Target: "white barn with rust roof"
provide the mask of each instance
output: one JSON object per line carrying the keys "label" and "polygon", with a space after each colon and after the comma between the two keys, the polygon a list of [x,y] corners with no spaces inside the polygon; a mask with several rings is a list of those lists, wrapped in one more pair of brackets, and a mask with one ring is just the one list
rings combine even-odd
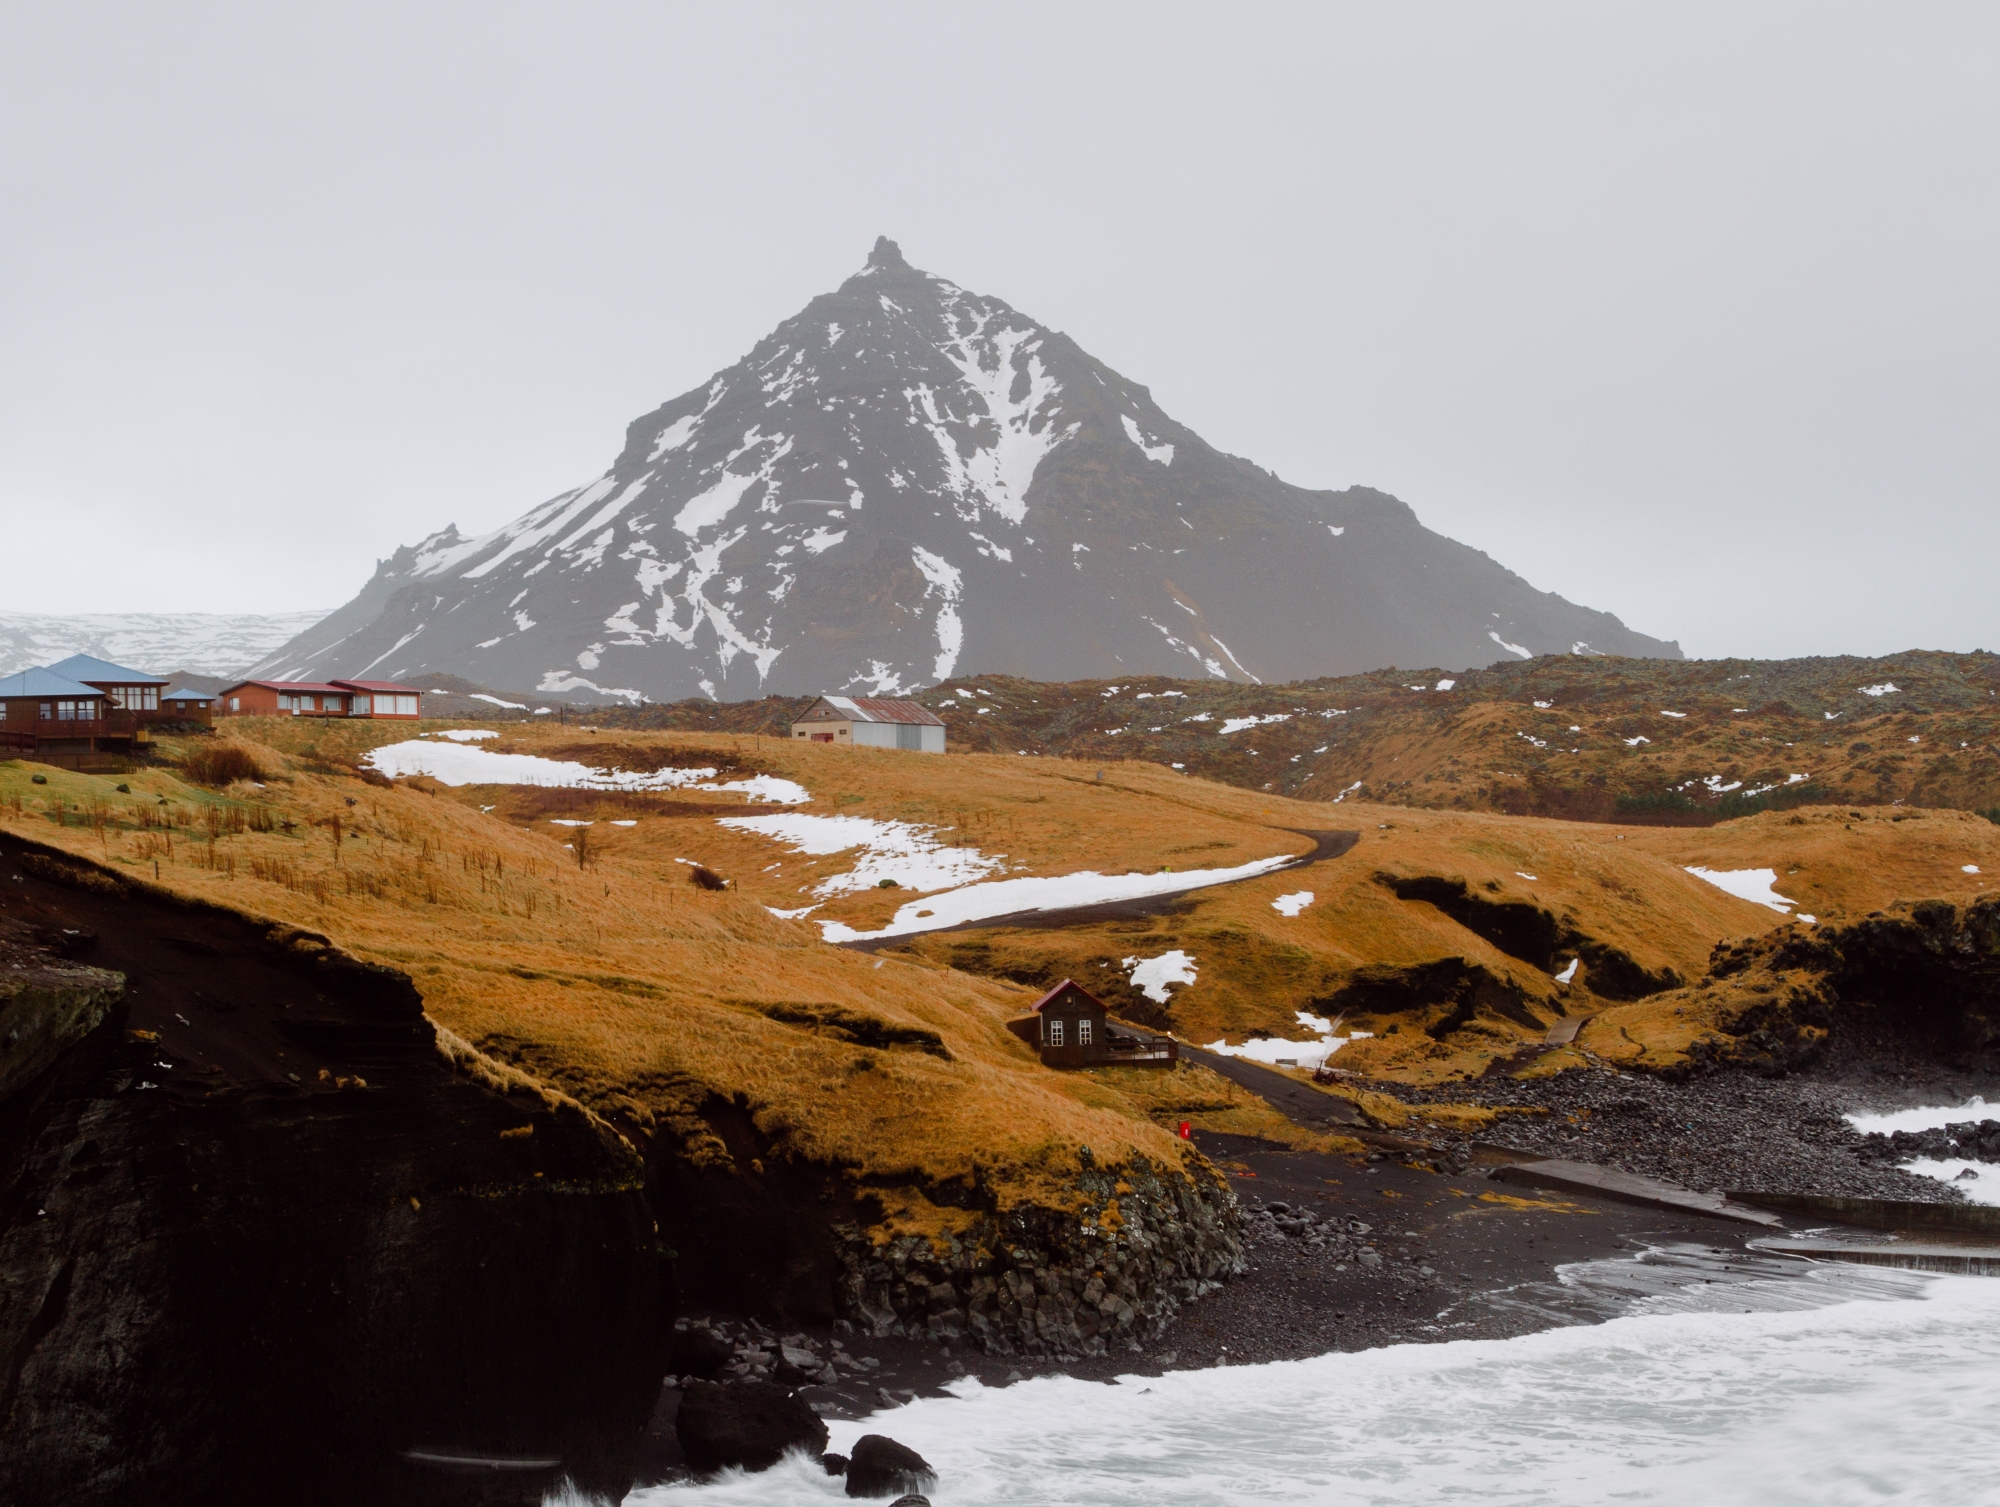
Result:
{"label": "white barn with rust roof", "polygon": [[823,695],[792,725],[794,740],[867,746],[936,753],[945,752],[945,725],[934,713],[914,701]]}

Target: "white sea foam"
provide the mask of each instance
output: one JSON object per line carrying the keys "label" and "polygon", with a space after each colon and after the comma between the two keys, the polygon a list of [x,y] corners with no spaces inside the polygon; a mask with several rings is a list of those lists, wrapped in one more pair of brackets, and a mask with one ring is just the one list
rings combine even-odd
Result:
{"label": "white sea foam", "polygon": [[1947,1106],[1928,1106],[1877,1114],[1855,1113],[1846,1116],[1848,1122],[1863,1133],[1891,1134],[1896,1131],[1921,1131],[1958,1123],[2000,1118],[2000,1106],[1989,1106],[1981,1096],[1974,1095],[1961,1105]]}
{"label": "white sea foam", "polygon": [[1949,1183],[1971,1201],[1983,1205],[2000,1206],[2000,1166],[1964,1159],[1933,1159],[1923,1158],[1900,1164],[1902,1170]]}
{"label": "white sea foam", "polygon": [[1281,855],[1227,869],[1107,875],[1090,870],[1061,876],[1024,877],[980,883],[903,905],[885,928],[863,933],[838,921],[821,921],[825,941],[836,943],[918,933],[1020,912],[1044,911],[1175,894],[1262,875],[1292,864],[1294,857]]}
{"label": "white sea foam", "polygon": [[[884,1433],[920,1451],[940,1474],[935,1500],[965,1507],[1089,1502],[1094,1507],[1324,1507],[1426,1507],[1449,1502],[1508,1507],[1683,1507],[1864,1507],[1994,1503],[1991,1420],[2000,1406],[2000,1283],[1971,1277],[1882,1284],[1883,1300],[1744,1314],[1722,1283],[1696,1290],[1721,1295],[1707,1311],[1658,1312],[1498,1340],[1401,1345],[1290,1362],[1125,1377],[1110,1385],[1054,1376],[994,1389],[960,1381],[955,1398],[924,1399],[858,1420],[828,1420],[833,1450],[847,1451],[862,1433]],[[764,1474],[728,1473],[710,1484],[643,1489],[627,1499],[631,1507],[831,1507],[847,1498],[816,1463],[795,1458]],[[1792,1285],[1855,1292],[1851,1272],[1817,1271]]]}

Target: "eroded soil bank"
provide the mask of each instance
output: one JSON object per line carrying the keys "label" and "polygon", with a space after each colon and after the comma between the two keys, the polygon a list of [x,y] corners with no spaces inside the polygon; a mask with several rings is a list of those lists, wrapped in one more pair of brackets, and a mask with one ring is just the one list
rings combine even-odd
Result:
{"label": "eroded soil bank", "polygon": [[[0,1500],[24,1503],[537,1501],[555,1462],[585,1485],[616,1493],[630,1480],[635,1435],[653,1401],[673,1306],[636,1155],[571,1106],[476,1077],[446,1058],[408,977],[347,958],[322,938],[163,895],[15,840],[0,838],[0,1438]],[[501,1460],[513,1468],[452,1469],[451,1460]]]}

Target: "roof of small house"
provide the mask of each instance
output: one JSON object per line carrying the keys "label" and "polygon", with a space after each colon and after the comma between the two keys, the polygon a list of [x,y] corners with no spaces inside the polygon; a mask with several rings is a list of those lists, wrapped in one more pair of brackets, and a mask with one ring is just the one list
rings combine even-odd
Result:
{"label": "roof of small house", "polygon": [[419,695],[424,694],[419,688],[387,682],[340,679],[333,682],[335,686],[365,693],[389,693]]}
{"label": "roof of small house", "polygon": [[1067,978],[1043,995],[1031,1008],[1031,1013],[1037,1013],[1053,1003],[1067,991],[1074,991],[1090,1004],[1100,1009],[1108,1009],[1101,1000],[1073,980]]}
{"label": "roof of small house", "polygon": [[164,702],[182,703],[199,701],[206,702],[216,699],[216,693],[202,691],[190,688],[184,688],[163,694],[160,699]]}
{"label": "roof of small house", "polygon": [[215,694],[220,697],[250,686],[254,686],[287,694],[347,695],[351,693],[348,687],[335,683],[269,680],[256,679],[232,683]]}
{"label": "roof of small house", "polygon": [[944,726],[942,720],[926,708],[913,701],[876,698],[857,698],[828,694],[821,697],[822,701],[835,710],[845,714],[852,720],[864,722]]}
{"label": "roof of small house", "polygon": [[81,681],[121,685],[164,685],[168,683],[167,678],[153,675],[82,653],[79,653],[46,667],[49,671]]}
{"label": "roof of small house", "polygon": [[47,667],[32,667],[0,680],[0,699],[53,696],[66,698],[103,696],[103,692],[98,688],[78,681]]}

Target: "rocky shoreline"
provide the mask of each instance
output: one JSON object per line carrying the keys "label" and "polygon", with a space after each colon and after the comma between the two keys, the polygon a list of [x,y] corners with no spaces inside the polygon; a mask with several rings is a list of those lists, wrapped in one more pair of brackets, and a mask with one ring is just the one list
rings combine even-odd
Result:
{"label": "rocky shoreline", "polygon": [[[1374,1083],[1411,1107],[1413,1124],[1400,1134],[1361,1132],[1375,1149],[1353,1157],[1298,1151],[1244,1137],[1197,1132],[1198,1145],[1227,1179],[1238,1206],[1239,1265],[1172,1315],[1066,1353],[1044,1332],[1042,1349],[987,1350],[971,1327],[900,1323],[879,1333],[850,1322],[783,1333],[741,1316],[701,1312],[682,1319],[676,1358],[702,1356],[708,1377],[788,1383],[822,1416],[856,1419],[973,1381],[990,1388],[1055,1373],[1099,1380],[1198,1366],[1250,1364],[1410,1342],[1507,1337],[1554,1324],[1595,1322],[1621,1311],[1622,1301],[1559,1275],[1560,1270],[1625,1270],[1660,1261],[1710,1275],[1662,1276],[1662,1283],[1741,1280],[1745,1272],[1786,1269],[1745,1249],[1756,1228],[1651,1208],[1548,1195],[1493,1182],[1486,1175],[1511,1154],[1585,1160],[1703,1189],[1747,1188],[1942,1202],[1958,1197],[1949,1185],[1899,1170],[1886,1157],[1941,1153],[1991,1158],[2000,1148],[2000,1122],[1892,1137],[1863,1135],[1844,1114],[2000,1096],[2000,1084],[1916,1059],[1849,1056],[1815,1073],[1771,1078],[1729,1068],[1680,1082],[1604,1069],[1539,1080],[1491,1079],[1430,1093]],[[641,1455],[643,1480],[672,1480],[686,1475],[671,1433],[679,1385],[697,1380],[694,1371],[670,1377]],[[1425,1105],[1438,1101],[1545,1112],[1508,1115],[1477,1137],[1422,1124]],[[1293,1081],[1273,1075],[1271,1102],[1310,1114]]]}
{"label": "rocky shoreline", "polygon": [[878,1245],[854,1225],[840,1230],[842,1274],[837,1297],[847,1323],[872,1338],[926,1339],[946,1346],[960,1342],[999,1356],[1099,1356],[1155,1338],[1185,1305],[1212,1291],[1244,1264],[1234,1202],[1219,1179],[1165,1173],[1146,1162],[1101,1169],[1087,1147],[1077,1186],[1082,1208],[1074,1212],[1029,1208],[983,1219],[962,1235],[946,1235],[938,1249],[930,1240],[909,1235]]}

